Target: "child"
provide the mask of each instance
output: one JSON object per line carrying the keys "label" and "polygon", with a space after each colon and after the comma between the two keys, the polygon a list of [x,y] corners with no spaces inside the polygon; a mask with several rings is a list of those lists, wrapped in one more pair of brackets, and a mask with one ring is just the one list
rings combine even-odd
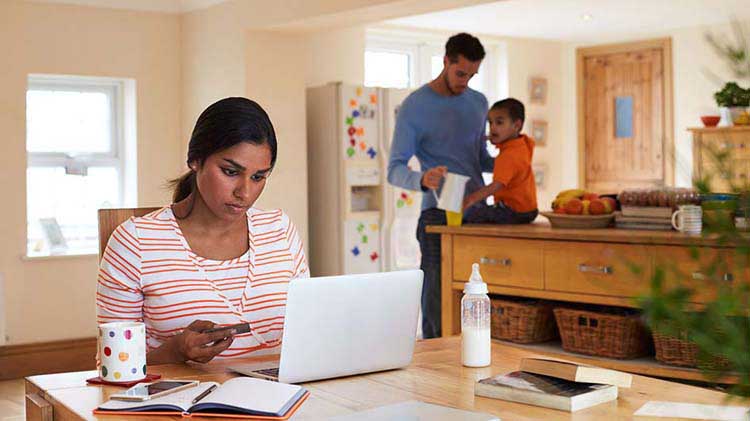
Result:
{"label": "child", "polygon": [[[531,165],[535,141],[532,138],[520,133],[525,119],[524,104],[513,98],[507,98],[492,105],[488,113],[488,119],[490,126],[490,134],[489,139],[500,151],[494,162],[493,182],[467,196],[464,201],[464,221],[472,223],[523,224],[532,222],[538,215],[535,180]],[[483,203],[489,195],[494,195],[494,206],[488,206]]]}

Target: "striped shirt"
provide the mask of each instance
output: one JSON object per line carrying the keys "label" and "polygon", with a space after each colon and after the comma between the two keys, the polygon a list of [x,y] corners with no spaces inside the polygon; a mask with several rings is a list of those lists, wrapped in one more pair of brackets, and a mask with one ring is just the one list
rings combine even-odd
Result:
{"label": "striped shirt", "polygon": [[221,326],[247,322],[259,337],[255,337],[249,333],[237,335],[231,346],[216,358],[255,356],[279,352],[284,320],[287,288],[291,279],[310,276],[301,240],[295,226],[281,210],[265,211],[253,208],[247,211],[249,252],[237,258],[225,261],[219,261],[202,258],[191,250],[169,206],[140,217],[133,217],[121,224],[113,233],[101,259],[96,293],[97,317],[99,323],[118,321],[141,321],[145,323],[148,351],[155,349],[198,319],[209,320]]}

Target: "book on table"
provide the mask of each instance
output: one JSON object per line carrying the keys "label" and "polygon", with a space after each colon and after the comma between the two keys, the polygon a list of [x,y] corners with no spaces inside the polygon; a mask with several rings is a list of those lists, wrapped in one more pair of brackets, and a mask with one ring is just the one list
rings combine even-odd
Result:
{"label": "book on table", "polygon": [[617,399],[618,393],[618,386],[598,384],[581,383],[538,374],[516,371],[503,375],[499,375],[481,380],[475,383],[475,395],[480,396],[517,402],[566,411],[573,412]]}
{"label": "book on table", "polygon": [[[192,415],[204,417],[224,417],[271,420],[287,420],[310,394],[302,386],[273,382],[255,378],[237,377],[220,384],[213,382],[201,382],[198,386],[153,399],[136,402],[130,401],[110,400],[102,404],[92,412],[99,415],[115,414],[124,415],[181,415],[186,418]],[[196,403],[191,403],[195,398],[215,384],[216,389]]]}
{"label": "book on table", "polygon": [[627,388],[631,387],[632,381],[632,375],[627,373],[614,370],[580,364],[574,362],[556,359],[535,357],[533,358],[522,358],[519,370],[529,373],[539,374],[576,382],[585,383],[607,384]]}

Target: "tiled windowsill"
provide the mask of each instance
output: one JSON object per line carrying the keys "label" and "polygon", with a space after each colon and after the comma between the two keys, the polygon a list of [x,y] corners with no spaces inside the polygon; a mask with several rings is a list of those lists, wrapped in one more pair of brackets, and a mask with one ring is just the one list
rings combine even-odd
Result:
{"label": "tiled windowsill", "polygon": [[22,255],[20,260],[29,262],[44,261],[67,260],[71,259],[86,258],[95,257],[99,254],[95,252],[85,251],[81,251],[75,252],[71,251],[71,252],[59,254],[44,254]]}

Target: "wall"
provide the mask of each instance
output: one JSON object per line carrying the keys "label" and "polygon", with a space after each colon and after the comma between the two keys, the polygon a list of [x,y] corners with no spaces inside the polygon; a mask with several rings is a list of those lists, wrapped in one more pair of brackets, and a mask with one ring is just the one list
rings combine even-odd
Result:
{"label": "wall", "polygon": [[[568,143],[565,136],[563,98],[563,44],[551,41],[512,38],[505,39],[507,54],[508,82],[509,96],[518,99],[526,105],[526,119],[523,131],[531,135],[531,126],[533,119],[545,120],[548,124],[547,145],[535,148],[533,161],[535,165],[544,164],[547,168],[544,184],[537,192],[539,210],[547,210],[558,191],[572,187],[571,182],[563,177],[566,168],[573,164],[564,157],[570,148],[575,148],[575,144]],[[532,77],[543,77],[547,79],[547,99],[544,105],[530,104],[529,99],[530,81]]]}
{"label": "wall", "polygon": [[[565,110],[566,128],[566,150],[577,145],[577,132],[575,51],[577,47],[667,37],[672,38],[674,126],[673,135],[675,146],[675,185],[680,186],[690,186],[692,177],[692,139],[686,128],[702,126],[700,115],[719,114],[712,94],[721,88],[725,81],[735,80],[704,39],[705,32],[731,34],[730,23],[718,25],[693,27],[657,32],[633,34],[629,36],[613,36],[585,42],[565,45],[565,59],[563,84],[570,89],[565,90],[563,104]],[[574,164],[563,168],[563,178],[573,180],[577,180],[577,156],[566,155],[566,161],[573,160]],[[750,79],[739,80],[741,86],[747,87],[750,83]]]}
{"label": "wall", "polygon": [[139,206],[165,204],[169,196],[162,183],[179,172],[180,60],[179,17],[171,15],[7,0],[0,3],[0,90],[0,123],[4,136],[0,165],[0,175],[7,200],[0,214],[0,270],[5,276],[6,326],[10,344],[93,336],[95,332],[94,303],[97,256],[87,256],[28,261],[22,259],[26,248],[25,179],[26,165],[25,142],[25,97],[27,74],[32,73],[65,74],[133,78],[137,83],[138,155],[138,190]]}

